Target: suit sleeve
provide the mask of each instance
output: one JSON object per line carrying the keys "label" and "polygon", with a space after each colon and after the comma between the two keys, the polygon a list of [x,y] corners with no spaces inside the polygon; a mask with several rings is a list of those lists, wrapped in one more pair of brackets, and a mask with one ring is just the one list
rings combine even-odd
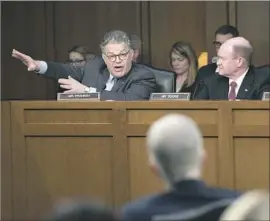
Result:
{"label": "suit sleeve", "polygon": [[150,95],[156,91],[157,89],[156,79],[154,75],[151,71],[147,72],[135,73],[139,75],[133,80],[126,92],[114,92],[103,90],[101,93],[101,100],[113,100],[118,101],[145,100],[149,100]]}
{"label": "suit sleeve", "polygon": [[268,75],[268,76],[263,82],[259,88],[257,98],[255,99],[260,99],[258,100],[262,99],[264,91],[265,92],[270,92],[270,75]]}
{"label": "suit sleeve", "polygon": [[82,81],[84,75],[85,67],[87,66],[91,66],[93,70],[94,69],[103,65],[104,65],[104,62],[102,58],[103,57],[97,56],[95,58],[87,62],[84,67],[75,66],[71,64],[67,64],[52,62],[47,62],[48,67],[47,71],[42,75],[45,77],[52,78],[56,80],[57,80],[60,78],[68,78],[68,76],[70,76],[76,80],[80,82]]}
{"label": "suit sleeve", "polygon": [[66,64],[54,62],[47,62],[48,68],[47,70],[42,76],[50,78],[57,80],[61,78],[68,78],[68,76],[70,76],[76,80],[80,82],[81,82],[83,75],[84,68],[77,67],[72,65],[73,64]]}
{"label": "suit sleeve", "polygon": [[195,94],[194,100],[207,100],[209,99],[209,95],[208,88],[207,84],[202,84],[202,89],[200,90],[199,91],[197,94]]}

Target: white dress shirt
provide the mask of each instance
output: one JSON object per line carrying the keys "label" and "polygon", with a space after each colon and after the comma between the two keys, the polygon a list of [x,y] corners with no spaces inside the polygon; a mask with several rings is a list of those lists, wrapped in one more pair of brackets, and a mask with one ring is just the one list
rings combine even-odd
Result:
{"label": "white dress shirt", "polygon": [[236,82],[237,85],[235,89],[236,97],[238,93],[238,92],[245,77],[249,69],[249,68],[243,73],[245,74],[243,74],[235,80],[229,79],[229,86],[230,88],[228,94],[229,95],[231,88],[230,86],[231,82],[234,82],[232,81]]}

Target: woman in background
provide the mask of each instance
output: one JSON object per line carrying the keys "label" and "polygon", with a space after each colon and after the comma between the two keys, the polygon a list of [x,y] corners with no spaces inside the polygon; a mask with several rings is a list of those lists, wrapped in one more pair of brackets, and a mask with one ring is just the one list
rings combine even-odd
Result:
{"label": "woman in background", "polygon": [[195,78],[197,73],[198,67],[198,62],[196,54],[192,47],[189,43],[181,41],[177,41],[179,42],[174,43],[171,48],[169,57],[170,61],[170,65],[172,69],[176,74],[176,92],[179,92],[186,93],[190,92],[192,97],[195,87]]}
{"label": "woman in background", "polygon": [[86,46],[77,46],[79,45],[75,46],[68,51],[69,61],[69,63],[72,63],[73,65],[80,66],[84,66],[87,61],[91,60],[96,56],[90,52]]}

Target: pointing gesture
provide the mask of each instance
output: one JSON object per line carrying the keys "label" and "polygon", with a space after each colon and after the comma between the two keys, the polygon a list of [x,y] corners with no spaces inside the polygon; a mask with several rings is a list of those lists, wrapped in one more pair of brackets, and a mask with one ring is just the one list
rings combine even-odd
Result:
{"label": "pointing gesture", "polygon": [[31,57],[18,51],[14,49],[13,49],[12,53],[12,57],[13,57],[20,60],[27,66],[27,70],[30,71],[38,71],[40,68],[40,62],[31,58]]}

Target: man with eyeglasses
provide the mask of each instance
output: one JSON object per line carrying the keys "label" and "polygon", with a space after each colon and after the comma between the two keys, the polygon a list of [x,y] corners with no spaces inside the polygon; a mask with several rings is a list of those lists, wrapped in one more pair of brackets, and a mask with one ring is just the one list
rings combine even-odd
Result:
{"label": "man with eyeglasses", "polygon": [[[216,53],[217,55],[219,49],[224,42],[234,37],[238,37],[239,36],[239,32],[236,27],[229,25],[223,25],[216,30],[215,35],[215,40],[213,43],[214,48],[215,47]],[[199,82],[205,79],[206,77],[214,75],[217,71],[217,66],[216,61],[217,63],[217,57],[213,57],[215,58],[212,58],[212,63],[209,64],[200,68],[198,71],[196,79],[196,82]]]}
{"label": "man with eyeglasses", "polygon": [[45,77],[52,78],[58,80],[60,87],[66,89],[65,93],[100,92],[100,96],[101,100],[148,100],[152,92],[156,92],[157,86],[154,74],[144,66],[135,64],[132,62],[133,52],[130,39],[124,31],[114,30],[105,34],[101,43],[100,46],[102,54],[102,58],[98,56],[86,63],[84,67],[75,66],[70,64],[65,64],[35,60],[29,56],[15,50],[12,51],[12,56],[22,61],[27,67],[29,71],[34,71]]}

